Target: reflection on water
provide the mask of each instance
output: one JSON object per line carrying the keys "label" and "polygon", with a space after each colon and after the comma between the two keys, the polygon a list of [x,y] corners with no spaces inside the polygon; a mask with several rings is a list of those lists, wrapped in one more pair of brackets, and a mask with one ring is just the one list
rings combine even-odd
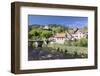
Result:
{"label": "reflection on water", "polygon": [[43,48],[39,47],[37,48],[33,48],[29,47],[28,50],[28,60],[44,60],[57,59],[70,59],[81,58],[83,57],[81,57],[76,54],[72,55],[61,52],[56,50],[57,49],[47,48]]}

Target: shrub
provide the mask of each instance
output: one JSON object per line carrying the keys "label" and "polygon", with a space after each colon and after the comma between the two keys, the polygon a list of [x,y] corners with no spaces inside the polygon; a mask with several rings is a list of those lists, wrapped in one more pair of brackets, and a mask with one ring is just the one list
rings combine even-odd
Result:
{"label": "shrub", "polygon": [[86,38],[82,38],[78,40],[78,46],[81,46],[86,47],[88,44],[88,40]]}
{"label": "shrub", "polygon": [[72,44],[72,40],[65,40],[64,44],[68,46],[71,46]]}
{"label": "shrub", "polygon": [[73,40],[65,40],[64,44],[68,46],[80,46],[84,47],[88,46],[88,40],[85,38],[80,38],[82,39],[79,39],[75,40],[77,39]]}

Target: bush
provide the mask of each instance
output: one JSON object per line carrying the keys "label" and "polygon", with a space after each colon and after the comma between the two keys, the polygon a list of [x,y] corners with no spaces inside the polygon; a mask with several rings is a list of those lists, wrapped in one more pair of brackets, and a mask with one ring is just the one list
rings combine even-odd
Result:
{"label": "bush", "polygon": [[88,40],[85,38],[80,38],[82,39],[79,39],[75,40],[77,39],[73,40],[65,40],[64,44],[68,46],[80,46],[84,47],[88,46]]}
{"label": "bush", "polygon": [[64,44],[68,46],[72,46],[72,40],[65,40]]}
{"label": "bush", "polygon": [[81,46],[86,47],[88,44],[88,40],[86,38],[82,38],[78,40],[78,46]]}
{"label": "bush", "polygon": [[75,38],[72,42],[73,47],[74,46],[78,46],[78,40],[76,39]]}

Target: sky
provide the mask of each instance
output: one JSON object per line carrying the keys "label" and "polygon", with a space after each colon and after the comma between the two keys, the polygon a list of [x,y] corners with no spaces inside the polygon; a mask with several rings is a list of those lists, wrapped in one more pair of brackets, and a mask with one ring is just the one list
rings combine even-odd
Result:
{"label": "sky", "polygon": [[54,16],[40,15],[29,15],[28,18],[28,24],[29,26],[33,24],[39,24],[43,25],[54,24],[59,24],[70,27],[83,27],[88,25],[88,17],[82,17],[68,16]]}

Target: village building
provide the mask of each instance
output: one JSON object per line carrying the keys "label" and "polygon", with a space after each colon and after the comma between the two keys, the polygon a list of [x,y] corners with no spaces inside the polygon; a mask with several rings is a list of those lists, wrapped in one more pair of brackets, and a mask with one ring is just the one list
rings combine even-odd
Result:
{"label": "village building", "polygon": [[66,36],[66,34],[64,33],[57,33],[54,38],[56,43],[58,43],[63,44],[65,40]]}
{"label": "village building", "polygon": [[49,38],[49,39],[51,42],[52,43],[56,43],[63,44],[66,38],[66,34],[64,33],[56,33],[55,35]]}
{"label": "village building", "polygon": [[51,41],[51,43],[55,43],[64,44],[64,41],[67,40],[72,40],[76,39],[87,38],[88,36],[88,32],[87,31],[83,31],[78,29],[74,30],[71,30],[60,33],[57,33],[53,36],[49,38]]}
{"label": "village building", "polygon": [[72,40],[76,39],[87,38],[88,34],[88,32],[87,31],[79,30],[77,27],[76,29],[67,31],[66,33],[66,37],[68,41],[69,39]]}
{"label": "village building", "polygon": [[48,30],[50,28],[47,26],[43,26],[45,27],[43,28]]}
{"label": "village building", "polygon": [[73,38],[77,39],[86,38],[87,36],[87,32],[79,30],[74,34],[73,33]]}

